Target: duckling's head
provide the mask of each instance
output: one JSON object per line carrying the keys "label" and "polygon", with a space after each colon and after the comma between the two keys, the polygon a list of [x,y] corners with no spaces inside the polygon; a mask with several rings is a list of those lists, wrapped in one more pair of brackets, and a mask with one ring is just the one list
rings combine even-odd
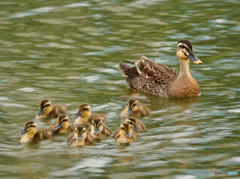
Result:
{"label": "duckling's head", "polygon": [[133,113],[131,112],[137,111],[139,109],[138,102],[137,100],[133,99],[129,99],[128,102],[128,109],[127,114],[130,115]]}
{"label": "duckling's head", "polygon": [[140,131],[141,130],[137,127],[136,122],[137,124],[136,118],[132,117],[129,117],[124,121],[130,124],[130,127],[136,131]]}
{"label": "duckling's head", "polygon": [[82,117],[86,117],[90,116],[91,112],[91,108],[89,104],[85,103],[83,104],[81,104],[78,109],[77,117],[82,116]]}
{"label": "duckling's head", "polygon": [[42,100],[40,103],[40,109],[38,113],[38,116],[41,116],[43,114],[49,114],[52,110],[52,105],[50,100],[44,99],[46,100]]}
{"label": "duckling's head", "polygon": [[68,116],[65,114],[60,114],[58,117],[57,122],[58,120],[58,124],[55,129],[62,129],[60,128],[67,129],[68,128],[70,124],[69,121],[70,121]]}
{"label": "duckling's head", "polygon": [[86,136],[87,138],[86,130],[84,126],[80,126],[75,128],[75,132],[74,137],[78,140],[76,141],[81,141],[85,140]]}
{"label": "duckling's head", "polygon": [[24,126],[24,129],[19,133],[22,134],[26,134],[24,133],[32,134],[33,135],[37,133],[37,124],[33,121],[27,121]]}
{"label": "duckling's head", "polygon": [[194,53],[192,44],[189,40],[185,39],[183,39],[178,42],[176,55],[178,59],[180,59],[185,60],[190,59],[193,63],[201,65],[202,63],[202,61],[197,58]]}
{"label": "duckling's head", "polygon": [[96,118],[92,120],[91,130],[94,135],[99,135],[102,131],[103,129],[102,120],[98,118]]}
{"label": "duckling's head", "polygon": [[127,123],[125,122],[121,124],[120,129],[120,133],[123,138],[124,136],[128,138],[131,138],[132,136],[130,131],[131,129],[131,127],[129,123]]}

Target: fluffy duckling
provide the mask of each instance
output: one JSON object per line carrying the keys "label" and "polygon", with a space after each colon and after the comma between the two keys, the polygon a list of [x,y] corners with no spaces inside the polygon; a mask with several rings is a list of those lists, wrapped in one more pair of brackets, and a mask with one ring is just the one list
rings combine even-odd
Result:
{"label": "fluffy duckling", "polygon": [[145,127],[143,123],[139,120],[133,117],[129,117],[124,121],[130,124],[132,128],[135,132],[144,132],[145,131]]}
{"label": "fluffy duckling", "polygon": [[37,129],[37,124],[33,121],[29,121],[25,123],[24,128],[21,132],[20,134],[26,134],[21,138],[20,142],[22,143],[37,142],[45,139],[49,139],[53,136],[54,132],[49,129]]}
{"label": "fluffy duckling", "polygon": [[36,118],[41,119],[50,119],[57,118],[59,114],[66,114],[67,112],[66,107],[63,105],[52,105],[50,100],[45,99],[47,100],[42,100],[40,103],[40,109],[36,117]]}
{"label": "fluffy duckling", "polygon": [[55,130],[56,132],[54,133],[61,134],[66,134],[74,131],[74,128],[72,123],[69,118],[66,114],[61,114],[57,117],[59,118],[52,124],[51,125],[51,130]]}
{"label": "fluffy duckling", "polygon": [[91,145],[93,143],[94,139],[92,135],[85,130],[87,129],[83,126],[80,126],[75,128],[75,132],[71,135],[70,135],[68,140],[71,145],[74,146],[80,146]]}
{"label": "fluffy duckling", "polygon": [[89,132],[91,132],[92,136],[96,139],[105,139],[111,136],[112,132],[111,131],[107,126],[103,124],[102,120],[100,118],[96,118],[92,120],[92,124],[90,130],[89,128]]}
{"label": "fluffy duckling", "polygon": [[134,99],[129,99],[128,102],[128,104],[121,113],[120,116],[124,117],[128,116],[132,116],[138,118],[145,116],[150,114],[150,112],[149,108],[143,105],[136,100]]}
{"label": "fluffy duckling", "polygon": [[120,129],[118,129],[118,130],[114,132],[113,137],[114,138],[116,143],[131,143],[136,141],[136,135],[131,126],[129,123],[124,122],[124,123],[121,124]]}
{"label": "fluffy duckling", "polygon": [[85,103],[83,104],[81,104],[78,109],[77,117],[78,117],[75,121],[74,123],[77,124],[87,125],[91,125],[92,124],[92,120],[95,118],[100,118],[104,123],[107,119],[106,120],[106,115],[102,114],[95,113],[91,113],[91,108],[89,104]]}

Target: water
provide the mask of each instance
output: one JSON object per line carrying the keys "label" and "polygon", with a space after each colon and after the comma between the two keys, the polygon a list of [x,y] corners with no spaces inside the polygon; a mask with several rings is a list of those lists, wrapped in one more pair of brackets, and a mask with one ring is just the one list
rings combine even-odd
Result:
{"label": "water", "polygon": [[[17,1],[12,0],[0,2],[0,105],[0,177],[7,178],[156,178],[209,178],[211,170],[222,171],[238,171],[240,161],[239,152],[240,100],[239,79],[240,75],[239,50],[239,33],[240,29],[239,12],[240,2],[236,0],[221,2],[212,0],[180,1],[149,0],[124,1],[116,0],[107,3],[101,0],[83,1],[35,1],[23,0]],[[151,115],[142,119],[147,128],[146,132],[139,135],[136,143],[125,145],[115,144],[112,138],[84,147],[69,147],[66,142],[67,136],[63,135],[32,145],[23,145],[19,143],[20,137],[19,133],[23,128],[24,123],[29,120],[33,120],[39,108],[39,102],[43,99],[48,98],[54,103],[65,103],[72,121],[78,105],[84,102],[90,103],[94,112],[105,113],[108,118],[108,125],[113,131],[117,129],[121,122],[119,115],[132,93],[118,69],[118,64],[125,59],[135,61],[139,59],[140,55],[145,55],[152,60],[170,66],[178,71],[178,66],[175,54],[177,41],[183,38],[188,38],[193,44],[196,56],[203,61],[203,65],[190,64],[191,74],[200,84],[201,96],[196,98],[182,99],[164,99],[141,93],[137,93],[138,99],[152,110]],[[36,120],[39,127],[46,127],[55,120],[46,122]]]}

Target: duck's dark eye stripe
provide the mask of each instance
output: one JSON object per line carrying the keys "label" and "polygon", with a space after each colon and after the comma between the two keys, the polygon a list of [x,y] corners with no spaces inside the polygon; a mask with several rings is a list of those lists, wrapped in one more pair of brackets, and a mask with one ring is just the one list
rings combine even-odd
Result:
{"label": "duck's dark eye stripe", "polygon": [[60,122],[62,123],[68,120],[66,119],[64,119]]}
{"label": "duck's dark eye stripe", "polygon": [[45,108],[51,105],[49,104],[47,104],[42,107]]}
{"label": "duck's dark eye stripe", "polygon": [[134,125],[134,123],[130,122],[127,123]]}
{"label": "duck's dark eye stripe", "polygon": [[120,128],[125,131],[127,130],[123,127]]}
{"label": "duck's dark eye stripe", "polygon": [[179,46],[184,49],[185,49],[189,52],[190,51],[186,46],[182,45]]}
{"label": "duck's dark eye stripe", "polygon": [[85,131],[84,129],[82,132],[82,135]]}

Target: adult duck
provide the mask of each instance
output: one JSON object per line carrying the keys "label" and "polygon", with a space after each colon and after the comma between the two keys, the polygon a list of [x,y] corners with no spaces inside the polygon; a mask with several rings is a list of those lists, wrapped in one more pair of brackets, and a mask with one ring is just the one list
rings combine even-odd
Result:
{"label": "adult duck", "polygon": [[119,64],[119,69],[125,78],[130,87],[138,91],[143,92],[157,96],[168,98],[183,98],[195,96],[199,95],[200,89],[198,84],[196,80],[191,76],[189,68],[189,60],[196,64],[202,64],[202,61],[197,58],[194,53],[192,44],[189,40],[183,39],[178,42],[176,54],[180,69],[180,73],[164,65],[151,61],[147,57],[143,56],[136,63],[124,60],[126,62],[133,63],[137,66],[133,67],[125,64]]}

